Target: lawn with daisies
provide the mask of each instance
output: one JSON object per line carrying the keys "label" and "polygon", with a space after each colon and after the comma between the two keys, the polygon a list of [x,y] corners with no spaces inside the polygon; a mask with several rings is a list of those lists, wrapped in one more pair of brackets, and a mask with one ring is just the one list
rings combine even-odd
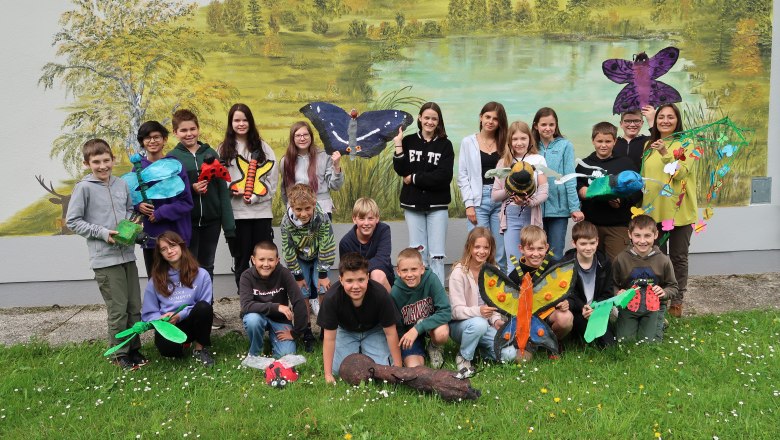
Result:
{"label": "lawn with daisies", "polygon": [[[321,354],[310,356],[307,363],[298,367],[301,378],[280,391],[265,384],[262,372],[239,366],[248,344],[242,335],[230,334],[213,341],[217,367],[208,370],[190,359],[176,361],[160,358],[151,345],[144,348],[152,362],[137,371],[123,372],[100,358],[105,346],[89,343],[56,347],[35,343],[0,348],[0,438],[16,439],[55,438],[205,438],[264,438],[384,439],[409,438],[584,438],[687,439],[776,438],[780,423],[780,311],[742,312],[673,320],[662,344],[625,344],[603,351],[587,348],[568,349],[557,361],[543,356],[523,365],[480,364],[471,384],[483,392],[479,400],[453,403],[400,386],[376,383],[355,387],[342,383],[328,387],[322,378]],[[454,346],[447,345],[445,367],[454,368]]]}

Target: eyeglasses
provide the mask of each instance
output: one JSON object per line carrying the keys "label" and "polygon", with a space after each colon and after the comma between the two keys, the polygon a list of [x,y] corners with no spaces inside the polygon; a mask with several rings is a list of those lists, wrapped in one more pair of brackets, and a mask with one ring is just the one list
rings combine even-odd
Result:
{"label": "eyeglasses", "polygon": [[155,142],[159,142],[163,140],[164,138],[160,135],[155,135],[151,136],[148,136],[144,138],[143,139],[144,142],[150,142],[154,141]]}
{"label": "eyeglasses", "polygon": [[306,139],[310,137],[311,136],[307,133],[305,134],[295,134],[294,137],[296,139]]}
{"label": "eyeglasses", "polygon": [[181,247],[175,244],[170,247],[160,247],[160,249],[159,249],[161,254],[166,254],[170,251],[174,249]]}
{"label": "eyeglasses", "polygon": [[627,125],[641,125],[643,121],[640,119],[626,119],[622,121],[624,122],[623,123]]}

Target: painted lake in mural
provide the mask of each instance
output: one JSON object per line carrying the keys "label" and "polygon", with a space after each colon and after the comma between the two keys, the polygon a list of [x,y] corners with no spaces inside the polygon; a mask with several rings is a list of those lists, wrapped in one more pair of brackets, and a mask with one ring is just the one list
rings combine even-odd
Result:
{"label": "painted lake in mural", "polygon": [[[530,124],[536,111],[545,105],[554,108],[558,114],[562,133],[573,142],[578,157],[584,157],[592,151],[590,135],[592,125],[603,120],[618,124],[619,116],[610,114],[614,99],[623,86],[612,82],[605,77],[600,64],[608,58],[631,59],[634,54],[644,51],[650,56],[671,44],[665,41],[651,40],[635,41],[556,41],[535,37],[456,37],[420,41],[401,52],[406,59],[374,64],[375,78],[370,85],[380,94],[409,85],[414,86],[409,94],[438,102],[442,107],[447,132],[457,151],[461,138],[478,131],[478,116],[481,104],[493,100],[500,102],[505,106],[510,121],[521,119]],[[690,63],[682,54],[677,64],[660,80],[678,89],[686,105],[697,105],[702,99],[691,92],[693,85],[683,68]]]}

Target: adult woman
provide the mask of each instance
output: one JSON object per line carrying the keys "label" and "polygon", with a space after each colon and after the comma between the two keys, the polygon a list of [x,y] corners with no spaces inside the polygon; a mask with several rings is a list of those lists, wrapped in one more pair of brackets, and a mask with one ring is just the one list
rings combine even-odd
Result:
{"label": "adult woman", "polygon": [[287,203],[287,190],[299,182],[311,186],[317,196],[317,202],[324,212],[332,218],[333,202],[329,192],[339,190],[343,184],[344,178],[340,165],[341,153],[335,152],[329,156],[324,152],[318,149],[314,142],[313,132],[310,125],[304,121],[298,121],[291,126],[287,150],[281,161],[282,183],[282,200]]}
{"label": "adult woman", "polygon": [[[260,136],[251,111],[247,105],[238,103],[232,106],[229,111],[225,137],[218,149],[220,157],[226,164],[233,182],[240,181],[245,174],[240,165],[246,170],[250,161],[256,160],[263,188],[254,187],[254,193],[247,198],[243,191],[232,190],[231,204],[236,226],[236,242],[234,259],[235,281],[238,286],[241,275],[249,266],[249,260],[255,245],[260,241],[273,241],[272,216],[272,202],[278,180],[278,168],[273,150]],[[266,169],[269,163],[271,168]]]}
{"label": "adult woman", "polygon": [[419,132],[402,138],[403,131],[399,127],[399,134],[394,138],[395,152],[393,159],[393,167],[397,174],[403,178],[403,185],[400,196],[400,204],[403,209],[409,232],[410,247],[422,247],[423,262],[436,274],[443,286],[445,281],[444,263],[448,217],[448,206],[451,200],[450,185],[453,176],[454,150],[447,136],[440,107],[435,102],[427,102],[421,106],[417,122]]}
{"label": "adult woman", "polygon": [[[642,159],[642,176],[648,178],[646,191],[643,197],[642,206],[653,206],[648,213],[658,224],[659,235],[658,244],[662,251],[668,254],[672,262],[679,289],[677,297],[673,299],[669,311],[672,316],[678,317],[682,315],[684,294],[687,289],[688,267],[688,254],[691,236],[693,231],[691,225],[697,221],[697,183],[695,179],[695,168],[697,161],[691,160],[677,159],[677,157],[687,158],[690,154],[672,135],[683,130],[680,112],[675,104],[667,104],[659,107],[656,112],[650,138],[646,144]],[[666,220],[673,220],[674,228],[665,232],[660,223]],[[663,187],[668,184],[674,194],[669,197],[660,194]],[[677,163],[673,170],[668,167],[673,163]]]}
{"label": "adult woman", "polygon": [[[476,226],[483,226],[489,228],[494,237],[498,237],[500,233],[500,212],[502,203],[492,201],[491,196],[494,178],[484,178],[485,172],[495,168],[499,160],[503,156],[507,143],[508,122],[505,110],[502,104],[491,101],[484,105],[480,112],[479,121],[479,132],[464,138],[460,146],[458,184],[466,210],[468,232]],[[503,240],[496,240],[496,257],[499,267],[506,267],[506,261]]]}
{"label": "adult woman", "polygon": [[[211,344],[210,336],[213,317],[212,298],[212,281],[207,271],[199,267],[197,261],[189,251],[181,237],[176,232],[166,231],[158,237],[155,248],[154,261],[150,281],[145,289],[142,310],[142,321],[149,321],[169,317],[169,322],[175,325],[187,335],[187,342],[193,342],[192,356],[207,366],[212,366],[214,362],[208,348]],[[166,339],[155,331],[155,345],[163,357],[184,357],[184,345]],[[176,313],[181,306],[185,307]]]}

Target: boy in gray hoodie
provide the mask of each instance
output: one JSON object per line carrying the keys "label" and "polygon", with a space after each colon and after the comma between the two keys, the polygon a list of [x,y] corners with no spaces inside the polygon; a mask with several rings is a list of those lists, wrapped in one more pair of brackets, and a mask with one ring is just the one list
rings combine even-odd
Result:
{"label": "boy in gray hoodie", "polygon": [[421,253],[415,248],[406,248],[399,253],[397,263],[397,277],[391,290],[391,295],[395,304],[401,315],[402,322],[399,323],[399,329],[401,353],[405,367],[424,365],[424,352],[426,334],[430,337],[427,352],[432,368],[440,368],[443,362],[442,347],[449,340],[449,329],[448,322],[452,319],[449,299],[439,279],[432,271],[425,268]]}
{"label": "boy in gray hoodie", "polygon": [[[95,278],[107,307],[108,338],[110,347],[121,343],[113,335],[131,327],[140,320],[141,301],[139,281],[133,246],[120,246],[115,243],[114,237],[118,223],[122,220],[130,217],[133,212],[133,206],[129,188],[125,181],[113,176],[114,157],[107,142],[101,139],[93,139],[86,142],[82,148],[84,163],[93,171],[74,186],[65,223],[71,231],[86,238],[90,256],[90,266],[95,273]],[[140,339],[136,338],[116,352],[112,362],[124,369],[135,369],[149,361],[140,353]]]}

